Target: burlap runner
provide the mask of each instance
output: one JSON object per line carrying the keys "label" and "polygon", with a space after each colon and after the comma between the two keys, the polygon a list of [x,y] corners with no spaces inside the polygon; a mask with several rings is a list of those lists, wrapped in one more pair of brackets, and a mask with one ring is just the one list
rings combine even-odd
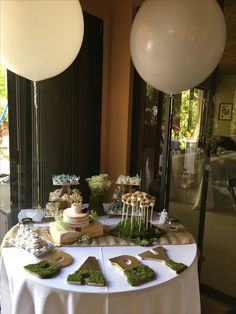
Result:
{"label": "burlap runner", "polygon": [[[165,230],[166,231],[158,240],[153,243],[154,245],[159,244],[159,245],[174,244],[188,244],[195,243],[194,237],[187,231],[185,227],[181,226],[180,231],[176,232]],[[129,241],[125,240],[112,236],[108,235],[104,235],[104,236],[97,238],[92,239],[89,246],[129,246],[134,244]],[[17,233],[19,226],[17,225],[10,229],[7,233],[4,238],[2,242],[1,247],[9,247],[13,246],[8,242],[8,239],[14,237]],[[33,229],[38,232],[40,236],[46,240],[52,241],[50,236],[49,227],[38,226],[34,226]],[[87,244],[81,244],[75,243],[69,246],[88,246]],[[104,225],[104,231],[106,232],[113,226]]]}

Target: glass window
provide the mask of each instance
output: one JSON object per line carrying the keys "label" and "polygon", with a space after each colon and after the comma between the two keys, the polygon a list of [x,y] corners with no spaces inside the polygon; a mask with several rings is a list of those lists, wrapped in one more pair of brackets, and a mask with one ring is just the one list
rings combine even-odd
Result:
{"label": "glass window", "polygon": [[10,162],[9,139],[9,128],[8,105],[7,80],[7,72],[5,68],[0,64],[0,242],[1,242],[7,230],[8,223],[7,220],[8,213],[10,212]]}
{"label": "glass window", "polygon": [[198,231],[199,211],[191,211],[200,208],[201,196],[201,189],[203,181],[203,173],[206,160],[205,155],[199,146],[201,137],[204,106],[204,91],[200,89],[195,88],[183,92],[175,97],[173,111],[172,132],[171,155],[171,169],[170,204],[169,209],[170,215],[179,217],[197,239],[198,235]]}
{"label": "glass window", "polygon": [[10,173],[9,149],[9,134],[8,113],[7,80],[6,69],[0,64],[0,210],[8,212],[10,208],[10,179],[9,181]]}

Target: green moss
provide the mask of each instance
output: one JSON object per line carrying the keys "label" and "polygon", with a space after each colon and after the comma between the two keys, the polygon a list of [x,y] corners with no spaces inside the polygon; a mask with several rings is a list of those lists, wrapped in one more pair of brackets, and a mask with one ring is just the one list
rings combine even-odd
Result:
{"label": "green moss", "polygon": [[167,266],[177,273],[178,274],[184,271],[187,267],[186,265],[182,263],[178,263],[170,259],[169,259],[165,261],[166,266]]}
{"label": "green moss", "polygon": [[152,244],[154,240],[158,239],[164,232],[163,230],[149,223],[148,227],[146,230],[146,226],[142,221],[141,228],[140,228],[136,219],[134,219],[132,229],[131,231],[131,219],[129,218],[128,217],[127,222],[125,226],[125,222],[119,222],[110,232],[111,235],[116,236],[120,238],[129,240],[134,243],[138,245],[147,246]]}
{"label": "green moss", "polygon": [[151,268],[145,265],[142,264],[138,266],[128,269],[125,270],[124,273],[126,276],[129,284],[133,285],[131,286],[136,286],[141,284],[154,278],[155,274]]}
{"label": "green moss", "polygon": [[101,271],[95,270],[79,270],[74,273],[69,275],[68,274],[67,280],[68,282],[78,284],[82,284],[82,285],[87,283],[87,284],[104,286],[106,285],[106,281]]}
{"label": "green moss", "polygon": [[35,264],[31,264],[24,266],[25,269],[30,272],[38,276],[43,279],[48,278],[55,277],[53,276],[57,275],[61,268],[56,265],[45,260],[44,260],[40,262]]}

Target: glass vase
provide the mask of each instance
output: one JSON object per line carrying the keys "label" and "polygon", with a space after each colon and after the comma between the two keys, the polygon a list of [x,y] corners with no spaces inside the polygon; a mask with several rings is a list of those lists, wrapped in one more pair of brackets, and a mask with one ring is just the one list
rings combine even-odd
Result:
{"label": "glass vase", "polygon": [[88,208],[90,212],[92,210],[96,212],[98,216],[101,216],[105,214],[104,208],[103,205],[103,194],[102,192],[92,191],[91,192],[89,200],[89,206]]}

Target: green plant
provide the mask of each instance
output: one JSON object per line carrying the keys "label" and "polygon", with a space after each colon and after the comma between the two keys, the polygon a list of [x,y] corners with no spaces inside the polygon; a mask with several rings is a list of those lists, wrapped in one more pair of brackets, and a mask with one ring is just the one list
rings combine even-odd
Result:
{"label": "green plant", "polygon": [[83,235],[78,239],[78,243],[81,244],[89,244],[89,243],[91,239],[89,235],[85,234]]}
{"label": "green plant", "polygon": [[111,182],[108,178],[108,174],[100,174],[98,175],[92,176],[91,178],[87,178],[86,180],[91,191],[97,193],[95,192],[100,193],[102,192],[110,186]]}
{"label": "green plant", "polygon": [[153,240],[152,238],[150,239],[145,239],[135,238],[137,239],[132,239],[132,242],[137,245],[145,247],[149,246],[153,244]]}
{"label": "green plant", "polygon": [[96,211],[95,210],[91,210],[90,213],[92,221],[94,221],[98,219],[98,216]]}
{"label": "green plant", "polygon": [[186,146],[186,140],[189,139],[194,139],[196,131],[198,130],[199,118],[199,113],[200,115],[199,108],[199,93],[201,93],[201,91],[197,89],[195,89],[191,90],[183,91],[181,95],[181,101],[179,113],[179,126],[180,128],[178,136],[180,143],[180,148],[185,150]]}
{"label": "green plant", "polygon": [[2,65],[0,63],[0,97],[3,99],[7,99],[7,87],[6,72],[6,68]]}
{"label": "green plant", "polygon": [[59,211],[57,211],[54,217],[56,225],[56,227],[59,231],[62,230],[69,229],[69,223],[65,222],[63,219],[63,214],[59,213],[57,212]]}

